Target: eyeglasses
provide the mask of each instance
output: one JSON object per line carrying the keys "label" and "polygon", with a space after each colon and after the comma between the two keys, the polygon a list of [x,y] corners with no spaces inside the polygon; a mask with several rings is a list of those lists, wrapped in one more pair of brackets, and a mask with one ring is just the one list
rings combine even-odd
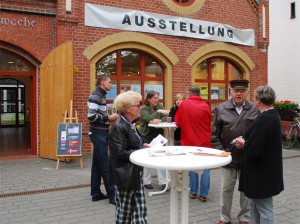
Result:
{"label": "eyeglasses", "polygon": [[235,93],[246,93],[247,91],[247,89],[233,89],[231,90]]}
{"label": "eyeglasses", "polygon": [[136,104],[138,105],[132,105],[129,107],[134,107],[141,108],[141,104]]}

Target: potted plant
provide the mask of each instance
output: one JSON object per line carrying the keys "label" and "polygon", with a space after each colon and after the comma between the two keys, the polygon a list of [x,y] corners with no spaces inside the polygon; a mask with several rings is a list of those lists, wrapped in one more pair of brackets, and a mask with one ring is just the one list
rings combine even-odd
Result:
{"label": "potted plant", "polygon": [[279,100],[281,101],[276,101],[273,106],[274,106],[275,110],[276,108],[282,120],[291,121],[293,121],[294,117],[297,116],[297,112],[300,112],[299,105],[297,103],[290,100]]}

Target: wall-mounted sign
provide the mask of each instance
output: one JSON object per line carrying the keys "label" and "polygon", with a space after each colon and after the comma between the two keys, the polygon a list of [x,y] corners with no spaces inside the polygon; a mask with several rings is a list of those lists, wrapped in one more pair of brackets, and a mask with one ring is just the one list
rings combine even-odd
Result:
{"label": "wall-mounted sign", "polygon": [[254,38],[254,29],[237,29],[229,25],[216,23],[205,21],[186,18],[146,12],[142,11],[111,7],[85,3],[85,25],[87,26],[134,31],[160,34],[165,35],[178,36],[201,39],[211,40],[223,42],[228,42],[242,45],[253,46],[255,45]]}
{"label": "wall-mounted sign", "polygon": [[36,22],[35,20],[31,20],[26,17],[22,18],[2,18],[1,16],[0,20],[0,24],[3,25],[8,25],[24,27],[35,27],[33,26],[37,23]]}
{"label": "wall-mounted sign", "polygon": [[58,131],[57,146],[56,155],[59,156],[76,156],[81,155],[82,131],[82,124],[80,123],[59,123],[58,126]]}

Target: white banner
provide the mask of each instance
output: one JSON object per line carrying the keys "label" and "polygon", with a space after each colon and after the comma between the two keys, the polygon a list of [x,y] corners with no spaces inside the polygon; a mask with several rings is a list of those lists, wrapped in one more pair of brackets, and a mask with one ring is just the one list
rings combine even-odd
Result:
{"label": "white banner", "polygon": [[99,5],[85,3],[85,26],[99,27],[113,29],[127,30],[141,32],[154,33],[158,34],[176,36],[193,38],[210,40],[233,43],[248,46],[254,46],[254,29],[245,29],[243,30],[237,29],[225,24],[214,23],[205,21],[192,19],[145,12],[136,10],[131,10],[120,8],[110,7]]}

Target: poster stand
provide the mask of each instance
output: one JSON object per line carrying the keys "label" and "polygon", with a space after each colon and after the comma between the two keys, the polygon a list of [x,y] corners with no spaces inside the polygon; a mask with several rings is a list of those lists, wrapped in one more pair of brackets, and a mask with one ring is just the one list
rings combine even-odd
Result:
{"label": "poster stand", "polygon": [[[76,110],[75,111],[75,117],[73,117],[73,102],[71,99],[70,104],[70,114],[68,114],[68,111],[65,111],[64,118],[64,119],[63,123],[68,124],[72,124],[74,120],[76,124],[77,122],[78,124],[78,114]],[[83,169],[83,163],[81,151],[80,150],[80,154],[72,155],[57,155],[57,159],[56,170],[60,169],[59,168],[60,160],[64,159],[64,161],[69,161],[75,158],[79,158],[80,160],[80,168]],[[69,117],[67,116],[69,115]]]}

